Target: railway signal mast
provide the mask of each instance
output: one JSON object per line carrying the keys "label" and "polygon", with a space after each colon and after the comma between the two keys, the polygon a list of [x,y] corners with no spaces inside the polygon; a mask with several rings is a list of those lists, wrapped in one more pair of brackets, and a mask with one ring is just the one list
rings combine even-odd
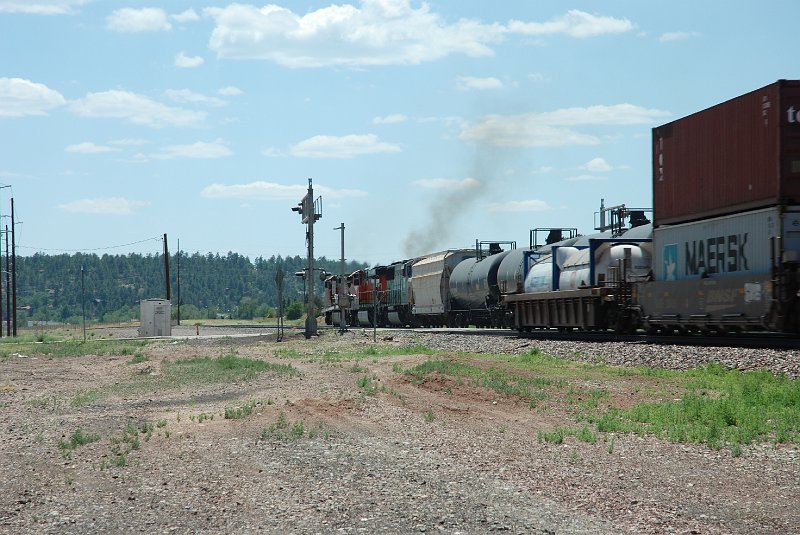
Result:
{"label": "railway signal mast", "polygon": [[321,196],[315,200],[313,194],[312,178],[308,178],[308,191],[299,204],[291,209],[301,215],[301,223],[307,225],[306,239],[307,245],[307,258],[306,279],[308,280],[307,307],[307,317],[305,323],[305,332],[304,334],[307,340],[312,336],[317,334],[317,325],[314,308],[314,272],[313,223],[321,218],[321,207],[322,203]]}

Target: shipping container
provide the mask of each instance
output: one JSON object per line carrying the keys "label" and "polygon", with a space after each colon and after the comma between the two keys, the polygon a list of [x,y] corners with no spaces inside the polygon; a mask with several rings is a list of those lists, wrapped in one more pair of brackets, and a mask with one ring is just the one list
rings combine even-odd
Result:
{"label": "shipping container", "polygon": [[772,267],[781,261],[800,261],[800,208],[771,207],[762,209],[682,224],[660,226],[654,230],[654,272],[656,281],[674,281],[707,278],[715,278],[769,274]]}
{"label": "shipping container", "polygon": [[765,87],[653,129],[653,213],[655,225],[674,224],[774,205],[800,203],[800,80],[780,80]]}

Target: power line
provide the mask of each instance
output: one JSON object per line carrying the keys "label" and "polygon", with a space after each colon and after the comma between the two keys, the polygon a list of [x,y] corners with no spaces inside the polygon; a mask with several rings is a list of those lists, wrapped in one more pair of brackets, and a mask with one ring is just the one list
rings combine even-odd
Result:
{"label": "power line", "polygon": [[162,236],[158,236],[129,243],[95,248],[73,249],[65,249],[45,248],[34,246],[27,246],[17,245],[17,248],[30,249],[40,251],[49,251],[72,252],[99,251],[126,247],[152,241],[162,241]]}

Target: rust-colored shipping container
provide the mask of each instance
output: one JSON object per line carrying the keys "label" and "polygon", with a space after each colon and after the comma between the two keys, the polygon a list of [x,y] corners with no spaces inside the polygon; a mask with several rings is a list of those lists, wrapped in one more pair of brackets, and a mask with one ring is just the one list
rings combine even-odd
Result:
{"label": "rust-colored shipping container", "polygon": [[655,225],[674,224],[774,205],[800,203],[800,80],[780,80],[765,87],[653,129],[653,213]]}

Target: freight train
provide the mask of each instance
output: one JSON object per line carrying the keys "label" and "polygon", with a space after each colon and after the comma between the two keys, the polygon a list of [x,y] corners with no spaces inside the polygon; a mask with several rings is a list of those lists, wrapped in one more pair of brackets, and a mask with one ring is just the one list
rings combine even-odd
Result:
{"label": "freight train", "polygon": [[517,248],[515,242],[476,242],[475,247],[448,250],[352,273],[344,278],[329,275],[325,280],[324,311],[326,324],[398,326],[501,327],[527,331],[543,328],[663,332],[712,331],[721,333],[756,330],[800,333],[800,81],[782,79],[765,87],[653,129],[653,210],[601,205],[596,234],[580,236],[575,228],[534,229],[527,247]]}

